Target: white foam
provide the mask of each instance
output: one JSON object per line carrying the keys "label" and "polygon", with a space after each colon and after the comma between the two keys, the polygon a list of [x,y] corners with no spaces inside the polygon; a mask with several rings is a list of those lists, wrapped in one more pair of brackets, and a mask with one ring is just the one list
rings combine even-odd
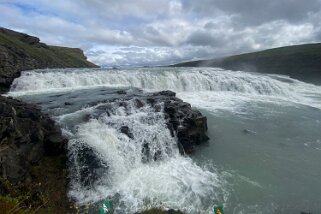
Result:
{"label": "white foam", "polygon": [[[139,109],[134,107],[133,102],[127,102],[127,107],[120,107],[116,105],[110,112],[110,116],[103,114],[96,119],[92,119],[79,125],[76,130],[72,139],[69,144],[70,159],[74,161],[73,167],[83,167],[77,163],[75,157],[84,144],[92,148],[105,163],[108,163],[108,172],[102,175],[95,185],[89,189],[83,186],[77,178],[78,173],[73,180],[70,195],[80,204],[84,204],[98,201],[107,197],[111,198],[118,197],[118,201],[115,205],[116,211],[122,213],[132,213],[152,207],[171,208],[184,210],[188,213],[204,212],[210,209],[212,201],[222,201],[226,199],[222,182],[219,178],[216,173],[206,170],[197,165],[189,158],[180,155],[177,146],[176,139],[171,136],[169,131],[166,126],[164,116],[162,112],[156,112],[151,108],[146,106]],[[156,161],[152,158],[146,163],[142,161],[143,157],[142,148],[148,142],[151,158],[161,150],[161,160]],[[118,130],[123,126],[128,126],[133,136],[133,140]],[[62,117],[60,121],[68,120],[68,117],[81,117],[82,111]]]}
{"label": "white foam", "polygon": [[[148,90],[172,90],[176,92],[182,92],[182,98],[187,98],[193,105],[200,106],[194,100],[200,100],[203,106],[212,105],[212,109],[229,108],[235,108],[236,104],[249,100],[256,101],[279,102],[284,104],[291,103],[307,105],[321,109],[321,87],[301,82],[285,76],[275,75],[265,75],[236,71],[238,72],[213,68],[138,68],[129,70],[89,70],[65,70],[61,69],[49,70],[40,70],[23,72],[21,77],[14,80],[9,95],[14,96],[19,96],[27,94],[42,93],[56,91],[75,90],[85,88],[105,86],[112,87],[136,87]],[[212,101],[206,104],[207,98]],[[227,105],[220,105],[217,101]],[[218,105],[213,105],[214,100]],[[197,98],[202,96],[202,99]]]}

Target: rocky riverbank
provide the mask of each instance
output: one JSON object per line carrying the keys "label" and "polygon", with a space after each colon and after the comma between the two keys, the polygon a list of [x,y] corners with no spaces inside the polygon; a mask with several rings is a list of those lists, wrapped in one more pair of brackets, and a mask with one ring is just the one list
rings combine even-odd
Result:
{"label": "rocky riverbank", "polygon": [[[41,212],[66,213],[68,209],[67,187],[66,156],[65,147],[67,140],[62,137],[60,129],[55,124],[47,115],[42,113],[38,107],[10,98],[0,96],[0,213]],[[39,38],[0,27],[0,92],[4,93],[9,90],[11,84],[14,79],[19,76],[21,71],[33,69],[46,68],[89,67],[98,67],[87,60],[81,49],[51,46],[41,43]]]}
{"label": "rocky riverbank", "polygon": [[0,210],[14,213],[20,210],[46,210],[50,209],[64,212],[67,208],[66,181],[66,169],[65,164],[66,158],[65,147],[67,140],[62,137],[60,130],[48,116],[42,113],[36,106],[12,99],[0,96],[0,191],[1,195],[0,200]]}

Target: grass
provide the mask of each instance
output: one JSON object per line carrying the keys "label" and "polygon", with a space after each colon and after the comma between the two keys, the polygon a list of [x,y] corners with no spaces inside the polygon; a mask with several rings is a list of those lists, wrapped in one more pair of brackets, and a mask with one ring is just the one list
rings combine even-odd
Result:
{"label": "grass", "polygon": [[27,44],[19,40],[14,37],[9,36],[3,33],[0,33],[0,45],[2,45],[9,48],[13,47],[12,52],[13,54],[21,56],[24,55],[29,57],[35,60],[40,65],[44,65],[48,67],[95,67],[94,64],[86,60],[80,49],[63,47],[52,46],[48,46],[48,48],[38,48]]}
{"label": "grass", "polygon": [[28,214],[33,212],[23,204],[24,199],[13,198],[8,196],[0,196],[0,209],[1,213],[6,214],[12,213],[21,214]]}
{"label": "grass", "polygon": [[301,80],[316,83],[314,82],[321,83],[321,43],[316,43],[314,44],[309,44],[290,46],[277,48],[256,52],[237,55],[228,57],[209,60],[203,60],[187,62],[174,65],[172,66],[191,67],[207,66],[212,67],[219,67],[232,70],[241,70],[253,72],[268,73],[273,73],[287,75]]}
{"label": "grass", "polygon": [[63,155],[56,157],[44,157],[40,164],[32,167],[31,172],[32,181],[26,181],[14,184],[9,183],[8,180],[0,179],[1,190],[2,188],[6,194],[0,196],[0,213],[63,213],[67,213],[70,211],[67,197],[66,176],[65,165],[66,157]]}

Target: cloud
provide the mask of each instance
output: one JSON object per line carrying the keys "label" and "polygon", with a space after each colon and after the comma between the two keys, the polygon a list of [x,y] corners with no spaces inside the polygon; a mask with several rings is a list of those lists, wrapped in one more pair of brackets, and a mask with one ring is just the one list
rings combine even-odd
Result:
{"label": "cloud", "polygon": [[314,13],[320,11],[321,5],[320,0],[311,0],[307,1],[297,0],[271,0],[267,1],[249,0],[203,0],[199,2],[191,0],[185,0],[183,5],[185,9],[204,17],[212,16],[213,12],[216,14],[218,13],[233,14],[238,16],[238,23],[241,23],[243,25],[255,25],[260,24],[271,21],[278,20],[285,20],[291,22],[299,22],[303,19],[310,13]]}
{"label": "cloud", "polygon": [[98,64],[107,66],[116,65],[158,65],[203,58],[211,58],[288,45],[321,41],[321,0],[271,0],[267,1],[247,0],[170,0],[166,1],[148,0],[106,0],[32,0],[28,1],[20,0],[0,0],[0,25],[9,28],[31,34],[40,37],[42,41],[48,44],[79,47],[84,49],[90,60]]}

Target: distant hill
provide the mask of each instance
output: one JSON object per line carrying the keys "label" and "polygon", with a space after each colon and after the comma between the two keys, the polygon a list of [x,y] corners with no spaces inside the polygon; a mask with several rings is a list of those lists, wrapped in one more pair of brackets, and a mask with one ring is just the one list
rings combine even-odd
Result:
{"label": "distant hill", "polygon": [[218,67],[233,70],[240,70],[253,72],[278,74],[287,75],[293,78],[308,82],[321,84],[321,43],[317,43],[313,44],[309,44],[290,46],[277,48],[256,52],[238,55],[217,59],[193,61],[181,63],[171,66],[184,67],[199,67],[203,66],[210,67]]}
{"label": "distant hill", "polygon": [[8,90],[14,78],[18,77],[20,75],[20,71],[33,69],[50,68],[68,68],[75,67],[79,68],[90,67],[98,67],[98,66],[86,60],[86,58],[82,50],[78,48],[72,48],[53,46],[49,46],[43,43],[41,43],[39,38],[0,27],[0,92]]}

